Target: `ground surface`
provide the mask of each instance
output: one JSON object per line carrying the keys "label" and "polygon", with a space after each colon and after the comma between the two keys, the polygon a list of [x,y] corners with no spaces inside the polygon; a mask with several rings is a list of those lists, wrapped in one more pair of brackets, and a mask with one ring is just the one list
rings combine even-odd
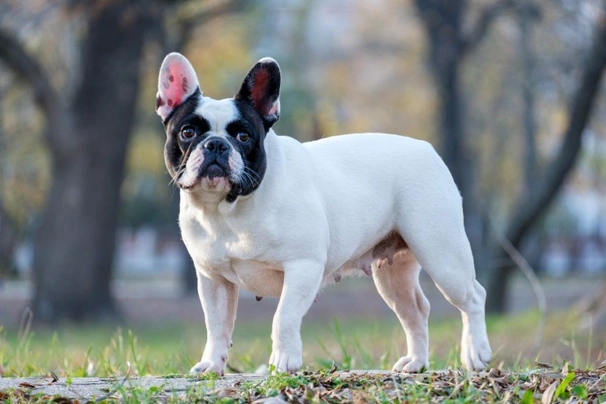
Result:
{"label": "ground surface", "polygon": [[567,367],[561,369],[545,368],[505,373],[495,369],[471,375],[461,371],[439,371],[413,375],[379,371],[347,371],[305,372],[295,375],[262,376],[253,374],[228,375],[220,378],[206,379],[179,377],[99,378],[81,378],[70,380],[55,378],[42,378],[0,379],[0,400],[30,402],[87,402],[91,401],[154,402],[248,402],[261,403],[306,402],[353,403],[392,402],[518,402],[522,403],[583,402],[603,402],[606,398],[606,367],[592,371],[572,370]]}

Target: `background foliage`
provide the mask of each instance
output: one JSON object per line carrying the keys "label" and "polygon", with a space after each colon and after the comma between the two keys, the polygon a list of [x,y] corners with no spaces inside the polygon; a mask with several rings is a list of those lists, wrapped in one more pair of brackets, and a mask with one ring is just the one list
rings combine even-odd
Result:
{"label": "background foliage", "polygon": [[[604,200],[606,157],[604,84],[600,82],[606,53],[603,0],[536,2],[505,0],[418,0],[410,3],[391,0],[322,1],[161,1],[57,2],[7,0],[0,5],[0,30],[3,48],[0,58],[0,272],[5,279],[16,276],[33,280],[33,307],[40,320],[103,318],[117,314],[110,290],[127,238],[123,234],[145,228],[159,235],[156,249],[180,244],[175,222],[178,195],[169,184],[162,158],[164,135],[153,106],[159,62],[168,51],[180,50],[195,64],[205,94],[218,98],[232,96],[251,63],[268,54],[279,60],[285,77],[281,97],[284,114],[275,131],[305,141],[342,133],[371,131],[398,133],[431,141],[449,163],[465,199],[468,232],[475,250],[478,276],[489,288],[489,309],[505,311],[512,265],[491,233],[504,232],[539,272],[562,267],[564,272],[603,274],[606,266],[606,214]],[[135,94],[123,100],[123,89],[113,86],[128,73]],[[101,17],[130,34],[111,39]],[[115,102],[136,106],[122,118],[109,108]],[[118,53],[120,43],[137,38],[137,52]],[[75,190],[87,204],[71,208],[67,190]],[[84,295],[95,303],[82,314],[74,311]],[[549,181],[566,160],[570,165],[556,182]],[[535,201],[545,187],[558,197]],[[97,182],[110,177],[115,178],[107,190]],[[18,60],[38,70],[16,69]],[[578,114],[585,117],[578,128],[573,125]],[[518,233],[526,218],[528,229]],[[23,52],[21,60],[10,49]]]}

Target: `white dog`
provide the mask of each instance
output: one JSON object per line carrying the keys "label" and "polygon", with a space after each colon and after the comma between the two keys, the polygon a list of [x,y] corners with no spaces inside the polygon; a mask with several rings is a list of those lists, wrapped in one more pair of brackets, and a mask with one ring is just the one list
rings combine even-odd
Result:
{"label": "white dog", "polygon": [[430,144],[407,137],[383,134],[359,134],[333,137],[303,144],[290,137],[279,136],[270,128],[279,118],[280,68],[273,59],[263,58],[251,68],[235,98],[216,100],[202,95],[193,67],[183,55],[172,53],[165,58],[160,70],[156,107],[166,129],[165,163],[174,181],[181,189],[180,224],[183,239],[196,266],[200,299],[205,314],[207,341],[201,360],[190,371],[224,373],[236,315],[239,288],[244,288],[259,296],[280,297],[272,328],[272,351],[269,363],[279,371],[295,372],[302,364],[301,322],[322,287],[340,280],[342,275],[366,272],[371,275],[381,296],[398,317],[406,334],[408,353],[393,365],[394,371],[419,372],[428,366],[428,316],[430,306],[419,285],[418,278],[421,267],[427,272],[447,299],[461,311],[463,323],[461,361],[469,370],[485,369],[491,357],[484,316],[485,290],[476,280],[471,249],[464,230],[461,197],[447,168]]}

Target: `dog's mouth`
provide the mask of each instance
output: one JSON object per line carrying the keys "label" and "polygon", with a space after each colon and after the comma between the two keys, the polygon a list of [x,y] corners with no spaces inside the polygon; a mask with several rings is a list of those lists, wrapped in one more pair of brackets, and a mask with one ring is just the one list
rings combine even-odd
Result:
{"label": "dog's mouth", "polygon": [[181,188],[185,190],[191,190],[201,185],[202,189],[217,191],[226,190],[232,186],[230,177],[231,175],[231,170],[220,163],[215,161],[209,164],[203,165],[198,171],[197,177],[193,182],[186,184],[181,183]]}
{"label": "dog's mouth", "polygon": [[200,175],[201,178],[207,178],[211,179],[225,177],[229,177],[229,172],[223,167],[217,163],[213,163],[203,170],[201,170]]}

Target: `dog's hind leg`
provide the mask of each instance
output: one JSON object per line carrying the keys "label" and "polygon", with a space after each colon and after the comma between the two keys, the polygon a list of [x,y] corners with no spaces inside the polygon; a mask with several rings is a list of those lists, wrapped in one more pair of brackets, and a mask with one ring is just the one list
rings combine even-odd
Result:
{"label": "dog's hind leg", "polygon": [[397,215],[395,219],[396,228],[422,267],[430,276],[438,288],[449,302],[460,310],[463,324],[461,347],[461,362],[468,370],[481,370],[486,368],[491,358],[491,351],[486,330],[484,307],[486,295],[485,289],[476,281],[473,255],[465,230],[461,197],[445,164],[434,151],[426,152],[422,159],[418,159],[415,176],[410,176],[408,186],[403,188],[398,196]]}
{"label": "dog's hind leg", "polygon": [[463,324],[461,346],[461,362],[469,370],[481,370],[486,368],[491,358],[491,351],[487,335],[485,320],[485,303],[486,293],[484,289],[475,278],[474,264],[471,249],[461,222],[459,227],[444,226],[453,232],[447,234],[443,231],[435,231],[410,237],[404,236],[414,254],[422,266],[448,301],[460,310]]}
{"label": "dog's hind leg", "polygon": [[486,293],[484,289],[477,281],[473,275],[473,260],[469,250],[469,257],[461,261],[461,257],[453,256],[444,251],[443,256],[428,260],[423,267],[429,274],[438,288],[449,302],[460,310],[463,322],[461,345],[461,362],[467,369],[476,371],[485,369],[490,361],[492,354],[487,335],[485,320],[485,303]]}
{"label": "dog's hind leg", "polygon": [[399,253],[394,257],[393,264],[384,264],[379,268],[374,268],[373,275],[374,282],[380,294],[389,307],[395,312],[405,332],[407,344],[407,355],[399,359],[393,367],[393,371],[404,372],[419,372],[428,367],[428,320],[430,305],[422,291],[419,282],[420,265],[410,251],[408,250]]}

